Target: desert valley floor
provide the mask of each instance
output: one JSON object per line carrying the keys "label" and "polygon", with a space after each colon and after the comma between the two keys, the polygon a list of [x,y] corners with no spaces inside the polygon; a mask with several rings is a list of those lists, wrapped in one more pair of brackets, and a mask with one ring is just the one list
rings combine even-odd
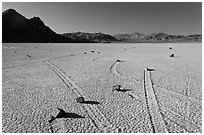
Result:
{"label": "desert valley floor", "polygon": [[[20,43],[7,43],[2,45],[2,131],[8,133],[46,133],[50,132],[85,133],[102,133],[106,132],[113,133],[142,133],[165,132],[173,133],[190,132],[202,133],[202,128],[202,43],[133,43],[125,44],[118,43],[106,44],[63,44],[47,43],[43,44],[35,43],[30,44]],[[51,122],[51,116],[59,116],[59,111],[57,108],[63,109],[61,116]],[[86,100],[82,103],[76,102],[76,98],[82,96]],[[122,90],[112,90],[114,85],[121,85]],[[169,56],[174,53],[174,57]]]}

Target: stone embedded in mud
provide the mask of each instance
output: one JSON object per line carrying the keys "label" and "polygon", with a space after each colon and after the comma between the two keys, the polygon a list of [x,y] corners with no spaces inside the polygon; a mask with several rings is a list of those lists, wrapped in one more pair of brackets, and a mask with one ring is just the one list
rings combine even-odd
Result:
{"label": "stone embedded in mud", "polygon": [[27,56],[28,57],[30,58],[31,57],[28,53]]}
{"label": "stone embedded in mud", "polygon": [[119,90],[121,89],[121,85],[114,85],[112,91]]}
{"label": "stone embedded in mud", "polygon": [[171,57],[174,57],[175,55],[173,53],[169,56]]}
{"label": "stone embedded in mud", "polygon": [[155,69],[153,68],[146,68],[148,72],[149,71],[155,71]]}
{"label": "stone embedded in mud", "polygon": [[84,98],[85,97],[77,97],[76,100],[77,103],[83,103],[85,101]]}

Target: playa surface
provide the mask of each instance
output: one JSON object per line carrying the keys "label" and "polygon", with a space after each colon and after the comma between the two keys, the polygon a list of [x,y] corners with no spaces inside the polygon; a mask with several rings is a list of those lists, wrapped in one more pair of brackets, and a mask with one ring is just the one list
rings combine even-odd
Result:
{"label": "playa surface", "polygon": [[[3,43],[2,48],[2,131],[8,133],[47,133],[51,132],[84,133],[102,133],[106,132],[115,133],[149,133],[160,132],[179,133],[183,132],[202,133],[202,43],[137,43],[87,44],[81,43],[77,44],[33,43]],[[81,103],[76,102],[76,98],[83,96],[85,101]],[[113,91],[113,85],[121,85],[122,89]],[[51,116],[58,117],[51,121]],[[174,57],[169,56],[174,53]],[[62,109],[60,112],[58,108]]]}

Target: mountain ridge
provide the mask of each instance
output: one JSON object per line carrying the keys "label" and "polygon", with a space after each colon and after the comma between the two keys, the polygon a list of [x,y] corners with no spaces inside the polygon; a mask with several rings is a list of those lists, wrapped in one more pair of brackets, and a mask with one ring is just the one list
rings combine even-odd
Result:
{"label": "mountain ridge", "polygon": [[13,42],[14,43],[47,43],[51,42],[62,43],[101,43],[122,42],[129,43],[134,42],[138,43],[143,42],[154,42],[152,43],[159,42],[202,42],[202,35],[198,34],[185,35],[173,35],[162,33],[164,32],[146,34],[137,32],[132,33],[128,34],[118,34],[112,35],[108,34],[104,34],[100,32],[95,33],[81,32],[76,32],[59,34],[55,32],[47,26],[44,23],[40,18],[35,16],[29,19],[28,19],[19,13],[14,9],[9,9],[3,12],[2,13],[2,42],[5,43]]}
{"label": "mountain ridge", "polygon": [[80,32],[75,32],[73,33],[66,33],[62,34],[63,36],[70,37],[76,40],[85,40],[98,43],[109,43],[113,41],[118,41],[116,38],[108,34],[104,34],[99,32],[97,33]]}
{"label": "mountain ridge", "polygon": [[183,36],[185,35],[172,35],[161,32],[155,33],[146,34],[135,32],[136,33],[124,34],[120,34],[112,35],[120,41],[123,42],[202,42],[202,35],[198,34],[187,35]]}
{"label": "mountain ridge", "polygon": [[23,16],[13,9],[8,9],[2,13],[2,39],[3,43],[9,42],[20,43],[32,43],[37,42],[41,43],[56,42],[58,43],[63,42],[75,42],[74,40],[70,38],[66,38],[57,33],[53,31],[47,26],[44,24],[42,20],[38,17],[34,17],[30,19],[28,19]]}

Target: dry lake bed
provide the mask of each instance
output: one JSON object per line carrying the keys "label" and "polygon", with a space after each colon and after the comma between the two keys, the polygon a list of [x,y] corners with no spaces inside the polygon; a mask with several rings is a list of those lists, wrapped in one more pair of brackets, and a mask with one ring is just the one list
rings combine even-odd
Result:
{"label": "dry lake bed", "polygon": [[[7,43],[2,45],[2,131],[6,133],[47,133],[51,132],[84,133],[149,133],[158,132],[181,133],[185,132],[202,133],[202,43],[136,43],[88,44],[63,44],[47,43],[43,44],[35,43],[30,44],[20,43]],[[120,89],[113,90],[113,85],[121,85]],[[76,100],[79,96],[83,98]],[[169,56],[174,53],[174,57]]]}

